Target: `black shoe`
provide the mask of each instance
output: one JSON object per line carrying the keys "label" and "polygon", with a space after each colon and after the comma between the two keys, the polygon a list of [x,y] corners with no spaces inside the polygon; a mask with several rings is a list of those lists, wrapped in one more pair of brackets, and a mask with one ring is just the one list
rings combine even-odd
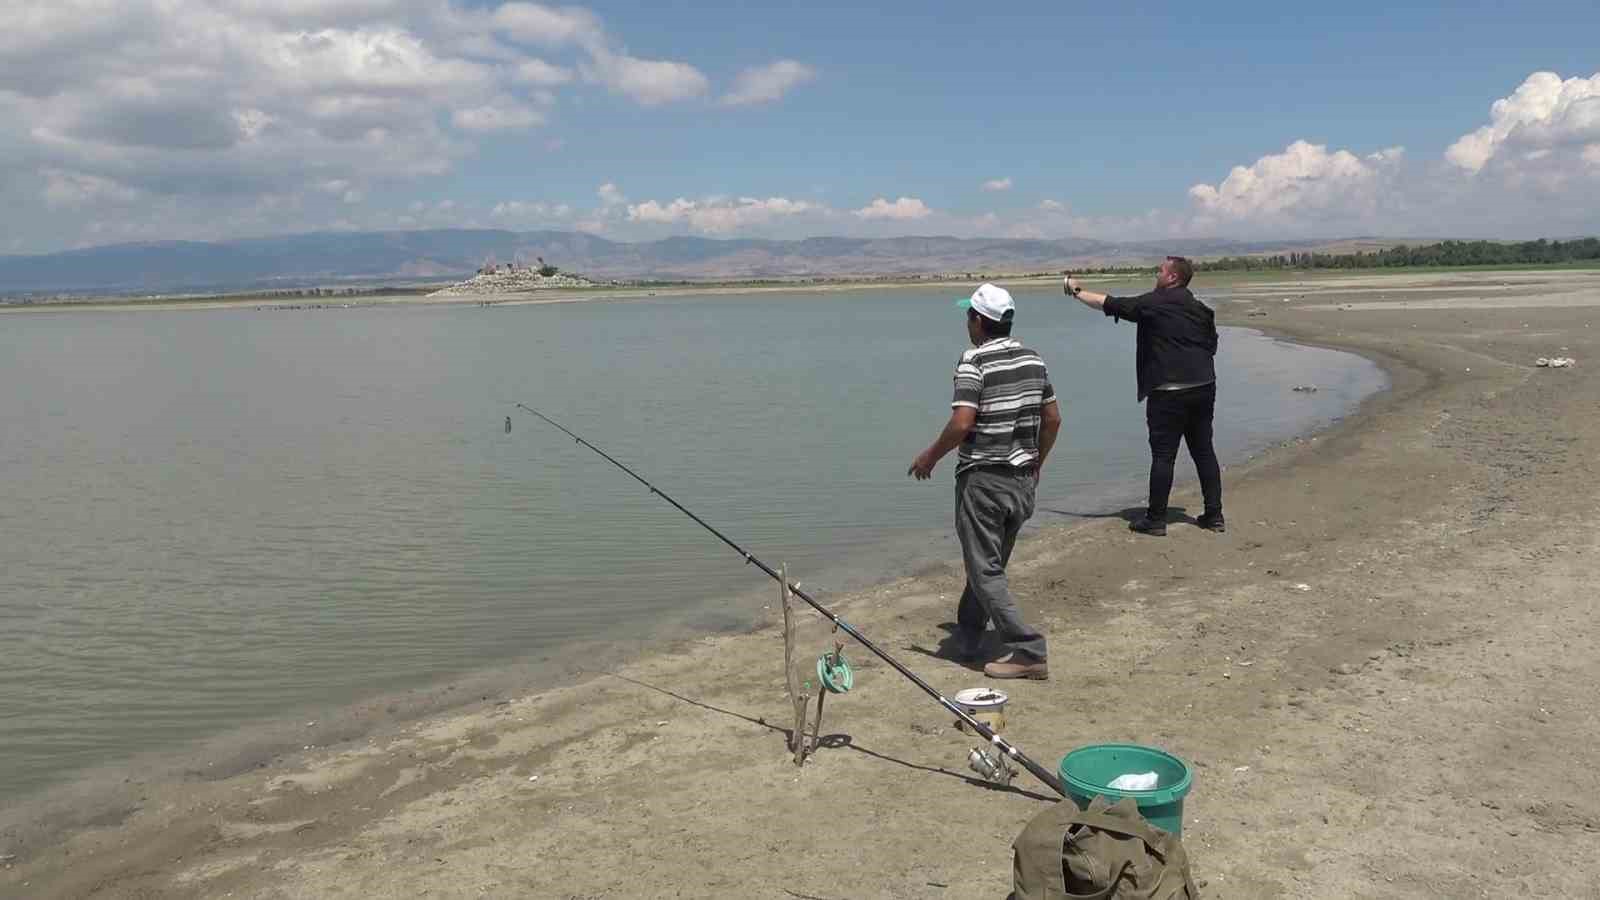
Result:
{"label": "black shoe", "polygon": [[1219,511],[1212,513],[1206,513],[1200,516],[1196,520],[1197,526],[1203,529],[1223,534],[1226,530],[1223,514]]}
{"label": "black shoe", "polygon": [[1166,522],[1152,518],[1147,514],[1129,524],[1129,530],[1139,533],[1154,536],[1165,536],[1167,532]]}

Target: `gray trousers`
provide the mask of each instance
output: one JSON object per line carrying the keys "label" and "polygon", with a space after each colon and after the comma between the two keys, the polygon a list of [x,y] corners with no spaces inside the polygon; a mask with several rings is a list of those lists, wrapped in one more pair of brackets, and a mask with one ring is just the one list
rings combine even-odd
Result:
{"label": "gray trousers", "polygon": [[1025,623],[1008,585],[1005,570],[1022,524],[1034,513],[1036,478],[1031,470],[1012,470],[996,467],[982,467],[965,470],[956,479],[956,529],[962,549],[967,581],[958,609],[958,621],[964,641],[975,647],[988,622],[993,622],[998,637],[1010,651],[1021,651],[1040,661],[1047,658],[1046,640],[1042,633]]}

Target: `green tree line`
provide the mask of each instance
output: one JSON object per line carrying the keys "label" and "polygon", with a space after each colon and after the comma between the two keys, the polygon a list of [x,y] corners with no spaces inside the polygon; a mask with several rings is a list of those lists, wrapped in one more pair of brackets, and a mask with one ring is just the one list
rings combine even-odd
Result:
{"label": "green tree line", "polygon": [[1600,238],[1591,237],[1567,241],[1541,239],[1516,243],[1488,241],[1446,241],[1434,244],[1341,254],[1308,252],[1261,256],[1228,257],[1194,263],[1198,271],[1225,271],[1291,269],[1361,269],[1423,266],[1544,265],[1600,260]]}

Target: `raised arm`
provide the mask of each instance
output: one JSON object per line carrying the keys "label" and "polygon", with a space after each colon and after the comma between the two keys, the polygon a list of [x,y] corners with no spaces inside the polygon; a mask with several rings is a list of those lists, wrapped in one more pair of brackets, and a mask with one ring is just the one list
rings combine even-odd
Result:
{"label": "raised arm", "polygon": [[1069,275],[1064,278],[1063,285],[1064,293],[1077,299],[1086,306],[1096,310],[1103,310],[1104,303],[1108,299],[1108,295],[1082,289],[1081,284],[1076,278]]}

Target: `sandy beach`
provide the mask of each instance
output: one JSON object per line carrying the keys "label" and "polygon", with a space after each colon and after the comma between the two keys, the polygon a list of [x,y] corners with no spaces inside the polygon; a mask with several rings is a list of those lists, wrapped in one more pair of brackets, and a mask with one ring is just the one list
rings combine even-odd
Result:
{"label": "sandy beach", "polygon": [[[1600,770],[1589,764],[1600,729],[1600,627],[1592,591],[1600,570],[1596,501],[1600,491],[1600,270],[1257,279],[1232,286],[1219,320],[1372,357],[1389,371],[1393,386],[1330,431],[1294,441],[1226,471],[1227,535],[1175,523],[1164,540],[1129,534],[1122,514],[1065,518],[1022,546],[1012,566],[1015,589],[1052,638],[1051,681],[1011,684],[1007,736],[1047,767],[1081,744],[1128,740],[1164,746],[1195,767],[1183,836],[1206,897],[1431,897],[1592,896],[1600,867]],[[450,712],[340,742],[309,726],[305,750],[245,767],[220,761],[178,781],[132,775],[90,801],[64,792],[37,806],[0,812],[0,897],[188,898],[473,897],[1004,898],[1010,890],[1012,838],[1054,796],[1024,774],[1008,789],[976,781],[963,762],[973,739],[891,668],[850,646],[856,690],[827,702],[822,749],[800,770],[789,756],[779,615],[759,627],[662,648],[619,666],[598,655],[565,685],[525,695],[488,695]],[[986,683],[982,674],[935,655],[960,590],[960,562],[850,595],[819,598],[945,693]],[[831,640],[824,622],[808,618],[799,643],[820,652]],[[1538,357],[1574,357],[1572,369],[1536,368]],[[1192,490],[1173,501],[1197,513]],[[1147,449],[1127,450],[1141,470]]]}

